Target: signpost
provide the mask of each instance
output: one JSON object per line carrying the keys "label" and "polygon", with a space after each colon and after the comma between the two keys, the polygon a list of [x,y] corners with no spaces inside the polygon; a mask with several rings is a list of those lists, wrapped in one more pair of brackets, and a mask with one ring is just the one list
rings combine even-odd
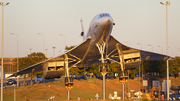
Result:
{"label": "signpost", "polygon": [[65,86],[68,92],[67,91],[68,96],[68,100],[70,100],[70,91],[73,87],[73,77],[68,77],[70,76],[66,77],[65,78]]}
{"label": "signpost", "polygon": [[122,85],[122,99],[123,101],[125,97],[125,93],[124,88],[125,82],[127,82],[128,77],[126,72],[125,71],[121,71],[120,76],[119,74],[119,79]]}

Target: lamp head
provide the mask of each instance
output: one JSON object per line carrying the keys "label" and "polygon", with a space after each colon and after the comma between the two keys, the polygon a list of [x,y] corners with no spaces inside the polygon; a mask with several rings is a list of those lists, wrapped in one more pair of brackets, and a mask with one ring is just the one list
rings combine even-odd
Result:
{"label": "lamp head", "polygon": [[5,5],[5,6],[9,4],[9,3],[8,1]]}
{"label": "lamp head", "polygon": [[0,2],[0,5],[3,5],[3,2]]}
{"label": "lamp head", "polygon": [[164,2],[160,2],[160,4],[164,5]]}
{"label": "lamp head", "polygon": [[170,2],[168,1],[165,2],[167,3],[165,4],[170,5]]}

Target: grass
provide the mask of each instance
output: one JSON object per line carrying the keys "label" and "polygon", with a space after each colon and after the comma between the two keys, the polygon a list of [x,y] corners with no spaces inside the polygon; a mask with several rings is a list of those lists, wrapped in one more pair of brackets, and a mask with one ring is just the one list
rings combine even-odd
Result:
{"label": "grass", "polygon": [[143,98],[145,99],[141,99],[138,101],[148,101],[148,99],[147,99]]}
{"label": "grass", "polygon": [[[50,82],[42,84],[34,84],[32,87],[31,85],[24,87],[20,87],[16,88],[17,94],[16,92],[16,97],[17,101],[27,101],[28,98],[29,100],[30,101],[45,101],[52,96],[55,96],[55,101],[58,101],[67,100],[67,89],[66,89],[63,81],[53,81],[55,82]],[[72,89],[70,91],[70,96],[72,100],[77,100],[79,96],[81,100],[86,100],[91,99],[89,98],[95,99],[95,95],[98,94],[100,99],[102,98],[102,80],[96,79],[91,79],[87,80],[74,80],[74,84]],[[107,100],[110,93],[113,97],[114,95],[114,91],[116,91],[118,92],[118,96],[122,97],[122,86],[118,79],[107,79],[106,82],[106,98]],[[4,100],[2,101],[13,101],[14,99],[14,88],[9,88],[4,90]],[[130,80],[129,87],[130,90],[134,89],[134,92],[137,92],[139,88],[138,86],[139,82],[135,80]],[[172,77],[172,81],[176,83],[174,84],[180,85],[180,81],[178,84],[178,80],[180,80],[180,76],[178,79],[173,79]],[[127,82],[125,85],[125,97],[126,99],[127,87]],[[146,99],[143,99],[139,101],[146,101]],[[97,101],[101,101],[102,100],[95,100]]]}
{"label": "grass", "polygon": [[[5,94],[3,94],[3,101],[14,101],[14,96]],[[27,99],[26,98],[22,98],[16,97],[16,101],[27,101]],[[1,98],[1,97],[0,96],[0,98]]]}

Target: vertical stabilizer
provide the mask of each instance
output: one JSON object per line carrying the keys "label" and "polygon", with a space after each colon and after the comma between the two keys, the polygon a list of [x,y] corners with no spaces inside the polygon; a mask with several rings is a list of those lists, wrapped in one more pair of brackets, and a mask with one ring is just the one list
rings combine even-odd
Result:
{"label": "vertical stabilizer", "polygon": [[81,37],[83,37],[83,42],[85,40],[85,36],[84,32],[83,21],[81,17],[80,23],[81,21],[82,32],[81,33]]}

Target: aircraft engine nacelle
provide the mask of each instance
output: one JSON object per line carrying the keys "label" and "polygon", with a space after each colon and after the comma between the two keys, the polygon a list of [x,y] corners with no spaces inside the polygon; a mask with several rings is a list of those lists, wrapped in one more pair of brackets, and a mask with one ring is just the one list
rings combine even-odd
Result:
{"label": "aircraft engine nacelle", "polygon": [[48,62],[44,65],[43,76],[45,79],[58,78],[60,78],[64,73],[64,62],[60,62],[56,61],[57,62]]}
{"label": "aircraft engine nacelle", "polygon": [[84,32],[81,32],[81,36],[84,36]]}
{"label": "aircraft engine nacelle", "polygon": [[126,52],[124,54],[124,61],[125,69],[133,69],[139,67],[140,63],[141,65],[141,60],[140,51],[132,50],[131,49],[130,53]]}

